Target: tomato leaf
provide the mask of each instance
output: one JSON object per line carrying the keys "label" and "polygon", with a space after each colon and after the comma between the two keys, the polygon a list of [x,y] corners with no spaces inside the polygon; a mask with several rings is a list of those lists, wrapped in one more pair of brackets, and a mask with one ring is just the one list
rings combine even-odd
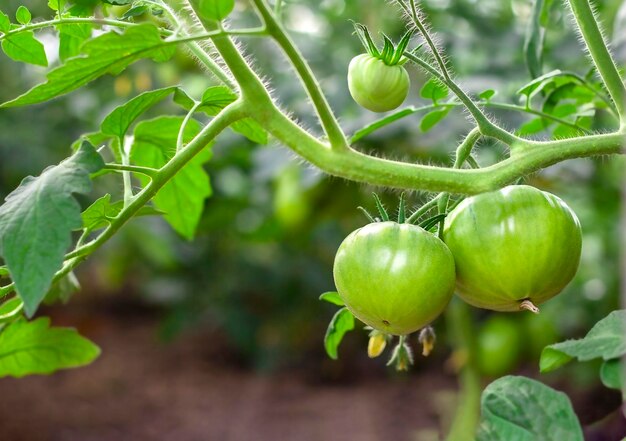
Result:
{"label": "tomato leaf", "polygon": [[17,9],[16,14],[16,19],[19,23],[23,25],[27,25],[31,21],[32,17],[31,12],[26,7],[22,5]]}
{"label": "tomato leaf", "polygon": [[0,377],[10,376],[17,377],[34,374],[49,374],[59,369],[78,367],[88,364],[100,355],[100,350],[95,344],[80,335],[72,328],[49,327],[50,321],[46,316],[30,322],[21,319],[9,325],[0,335]]}
{"label": "tomato leaf", "polygon": [[543,350],[540,360],[540,372],[546,372],[553,371],[573,359],[584,361],[601,358],[605,361],[621,357],[626,354],[626,310],[614,311],[597,323],[593,327],[583,339],[570,340],[548,346]]}
{"label": "tomato leaf", "polygon": [[527,83],[517,90],[516,93],[520,95],[530,96],[534,92],[540,87],[545,87],[546,81],[562,75],[562,71],[557,69],[545,74],[538,77]]}
{"label": "tomato leaf", "polygon": [[11,29],[11,24],[9,16],[0,10],[0,32],[1,32],[5,33],[10,31]]}
{"label": "tomato leaf", "polygon": [[133,98],[124,104],[117,107],[102,121],[100,129],[102,133],[120,138],[124,138],[129,128],[138,117],[153,106],[175,91],[178,87],[169,87],[158,89],[145,92]]}
{"label": "tomato leaf", "polygon": [[439,100],[447,97],[449,91],[447,86],[439,81],[433,78],[429,79],[420,90],[420,96],[423,98],[432,100],[435,104]]}
{"label": "tomato leaf", "polygon": [[10,35],[3,40],[2,41],[2,48],[7,56],[14,60],[41,66],[47,66],[48,62],[43,45],[40,41],[36,39],[32,31],[27,31]]}
{"label": "tomato leaf", "polygon": [[13,100],[4,103],[0,107],[12,107],[40,103],[75,90],[106,74],[119,74],[129,65],[142,58],[151,58],[155,61],[165,61],[170,58],[174,50],[174,46],[170,45],[162,40],[157,28],[151,24],[141,24],[127,29],[125,33],[109,32],[86,42],[82,47],[82,52],[85,56],[71,58],[64,64],[49,72],[47,76],[48,81],[33,88],[24,94]]}
{"label": "tomato leaf", "polygon": [[82,46],[92,36],[92,26],[84,23],[72,23],[57,26],[57,30],[59,31],[59,57],[61,61],[64,61],[79,54]]}
{"label": "tomato leaf", "polygon": [[600,372],[600,377],[603,384],[608,388],[620,390],[624,390],[626,375],[624,368],[624,364],[621,359],[607,360],[602,364]]}
{"label": "tomato leaf", "polygon": [[319,300],[325,301],[332,304],[339,306],[343,306],[345,305],[343,301],[337,292],[327,292],[320,295]]}
{"label": "tomato leaf", "polygon": [[[189,240],[193,238],[204,207],[204,200],[212,194],[209,178],[203,168],[203,164],[211,158],[211,151],[207,148],[193,159],[174,176],[158,193],[154,199],[155,206],[164,212],[164,218],[180,235]],[[175,154],[177,137],[183,120],[182,117],[163,116],[137,124],[134,131],[134,141],[131,153],[131,162],[137,165],[159,168],[166,164]],[[200,124],[195,120],[191,119],[185,128],[184,141],[189,142],[200,130]],[[148,177],[141,175],[137,176],[145,186],[148,181]]]}
{"label": "tomato leaf", "polygon": [[20,317],[23,309],[23,303],[19,297],[15,297],[6,301],[0,305],[0,324],[8,323],[13,321]]}
{"label": "tomato leaf", "polygon": [[420,128],[423,132],[427,132],[435,126],[442,120],[446,117],[449,112],[449,108],[438,110],[434,110],[424,115],[420,123]]}
{"label": "tomato leaf", "polygon": [[477,441],[534,441],[538,440],[547,441],[583,441],[583,433],[568,397],[563,393],[557,391],[534,380],[523,377],[511,376],[505,376],[491,383],[483,392],[481,402],[481,420],[477,436]]}
{"label": "tomato leaf", "polygon": [[329,357],[335,360],[338,358],[338,347],[346,333],[354,329],[354,317],[348,309],[344,307],[337,311],[337,312],[333,317],[328,327],[324,340],[325,349]]}
{"label": "tomato leaf", "polygon": [[0,208],[0,253],[4,258],[19,296],[24,301],[26,314],[31,317],[49,289],[54,275],[62,266],[65,253],[71,243],[71,231],[82,226],[79,204],[74,197],[74,193],[85,194],[91,192],[91,182],[89,174],[97,171],[104,166],[102,159],[91,145],[84,143],[76,153],[56,166],[47,168],[38,178],[28,177],[24,179],[18,188],[8,195],[4,203]]}
{"label": "tomato leaf", "polygon": [[196,8],[196,11],[202,18],[212,20],[220,21],[226,18],[231,13],[235,5],[235,0],[193,0],[193,3]]}
{"label": "tomato leaf", "polygon": [[80,283],[73,272],[69,272],[65,277],[63,277],[54,283],[44,298],[43,303],[47,305],[52,305],[56,303],[67,303],[72,296],[81,289]]}
{"label": "tomato leaf", "polygon": [[492,89],[488,89],[478,94],[479,99],[483,100],[484,101],[489,101],[492,97],[496,95],[497,92],[496,91]]}
{"label": "tomato leaf", "polygon": [[535,118],[526,122],[519,127],[517,131],[517,135],[524,136],[533,134],[538,133],[546,129],[548,125],[547,121],[542,118]]}
{"label": "tomato leaf", "polygon": [[543,51],[545,31],[544,26],[542,26],[542,19],[545,13],[544,10],[551,3],[548,1],[546,6],[545,0],[535,0],[526,32],[524,46],[524,51],[526,63],[530,73],[533,78],[540,76],[542,71],[543,63]]}
{"label": "tomato leaf", "polygon": [[[119,214],[123,208],[124,203],[123,201],[119,201],[112,203],[110,202],[111,194],[106,194],[97,200],[82,213],[83,224],[83,228],[91,231],[106,227],[110,222],[110,220]],[[154,207],[146,205],[139,209],[135,216],[136,217],[142,216],[159,215],[163,214],[163,212],[154,208]]]}

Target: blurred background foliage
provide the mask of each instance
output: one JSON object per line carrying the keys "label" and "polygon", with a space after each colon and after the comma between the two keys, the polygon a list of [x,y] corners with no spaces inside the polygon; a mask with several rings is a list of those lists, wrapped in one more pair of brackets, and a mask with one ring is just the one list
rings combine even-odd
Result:
{"label": "blurred background foliage", "polygon": [[[332,366],[323,354],[322,339],[333,308],[316,300],[321,292],[333,290],[332,261],[339,243],[349,232],[367,222],[355,207],[372,207],[371,191],[380,191],[388,206],[396,206],[399,193],[325,177],[279,145],[258,146],[230,132],[220,137],[208,166],[214,193],[209,200],[194,243],[179,238],[162,220],[144,218],[133,221],[77,273],[84,289],[72,301],[106,301],[147,306],[161,317],[160,334],[164,340],[175,338],[190,328],[211,330],[238,362],[264,371],[295,365]],[[519,368],[525,360],[535,373],[540,347],[563,338],[581,336],[597,321],[619,305],[619,208],[624,158],[599,158],[565,162],[528,178],[528,182],[563,197],[579,216],[584,230],[584,249],[579,273],[564,293],[544,306],[540,317],[472,311],[480,327],[481,356],[499,358],[502,366],[486,366],[485,375],[499,375]],[[108,77],[49,104],[0,112],[0,196],[5,197],[25,175],[34,174],[69,155],[71,143],[83,133],[94,131],[111,108],[150,88],[182,83],[196,97],[213,81],[182,51],[167,64],[137,63],[116,78]],[[532,4],[527,0],[424,0],[422,4],[460,82],[472,93],[494,88],[498,93],[494,100],[519,103],[515,91],[531,79],[523,61],[523,40]],[[349,60],[361,51],[350,20],[355,20],[398,39],[405,29],[393,7],[383,0],[287,1],[284,20],[294,39],[310,62],[348,134],[375,120],[377,116],[358,107],[350,98],[345,78]],[[467,116],[456,110],[428,134],[419,131],[419,115],[410,116],[360,141],[357,147],[375,156],[449,165],[457,143],[469,129]],[[314,132],[319,132],[309,102],[284,58],[269,41],[249,39],[243,43],[283,106]],[[553,2],[547,34],[544,73],[557,68],[587,75],[590,66],[561,2]],[[0,101],[6,101],[44,79],[44,69],[15,63],[0,54]],[[599,0],[597,8],[622,67],[626,64],[626,9],[620,0]],[[336,370],[356,356],[365,358],[365,332],[349,336],[341,349],[348,355],[328,369]],[[3,0],[3,11],[13,13],[20,3],[28,6],[36,17],[51,17],[45,1]],[[588,364],[574,364],[566,372],[578,381],[597,381],[597,375]],[[503,155],[502,147],[483,141],[479,153],[480,162],[487,165]],[[505,127],[518,127],[530,118],[521,113],[493,112]],[[405,105],[425,105],[418,92],[425,75],[412,67],[413,92]],[[236,24],[251,24],[254,18],[245,1],[237,2]],[[118,197],[122,184],[111,177],[97,181],[97,195],[116,189]],[[54,34],[42,33],[50,60],[57,60]],[[440,335],[439,358],[447,354],[443,319],[434,323]],[[595,120],[597,131],[610,128],[611,120],[601,113]],[[417,206],[432,195],[417,193],[408,194],[411,206]]]}

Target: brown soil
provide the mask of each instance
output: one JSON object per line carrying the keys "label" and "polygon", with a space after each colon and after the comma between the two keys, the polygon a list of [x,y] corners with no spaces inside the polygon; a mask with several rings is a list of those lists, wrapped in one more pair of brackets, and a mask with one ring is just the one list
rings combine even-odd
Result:
{"label": "brown soil", "polygon": [[[437,439],[437,417],[431,408],[439,390],[454,387],[454,380],[440,373],[433,372],[390,378],[384,375],[335,384],[312,379],[310,375],[285,374],[261,375],[215,362],[203,356],[203,348],[210,344],[199,335],[180,339],[169,345],[160,344],[156,336],[156,320],[143,318],[103,319],[95,321],[91,318],[78,328],[102,347],[103,352],[99,360],[89,367],[60,372],[51,376],[0,380],[0,440],[21,441],[136,441],[160,440],[175,441],[217,440],[221,441],[282,440],[311,441],[330,440],[363,441],[394,440]],[[55,317],[53,323],[65,322],[63,318]]]}

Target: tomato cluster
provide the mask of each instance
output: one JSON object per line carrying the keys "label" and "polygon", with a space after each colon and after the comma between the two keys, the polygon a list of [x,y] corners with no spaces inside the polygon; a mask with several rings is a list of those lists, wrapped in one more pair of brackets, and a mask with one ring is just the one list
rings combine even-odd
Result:
{"label": "tomato cluster", "polygon": [[[407,335],[431,323],[445,308],[455,290],[461,298],[471,305],[497,311],[516,311],[532,309],[556,295],[571,281],[577,269],[581,252],[581,228],[575,213],[558,197],[529,186],[519,185],[467,198],[447,215],[441,239],[434,234],[416,225],[388,221],[372,223],[351,233],[340,246],[334,261],[334,279],[339,295],[352,314],[371,327],[386,334]],[[484,345],[487,352],[498,345],[498,341]]]}

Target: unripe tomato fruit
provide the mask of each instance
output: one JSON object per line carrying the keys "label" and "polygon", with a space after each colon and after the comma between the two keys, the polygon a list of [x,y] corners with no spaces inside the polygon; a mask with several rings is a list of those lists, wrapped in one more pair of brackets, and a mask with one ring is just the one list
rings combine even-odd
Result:
{"label": "unripe tomato fruit", "polygon": [[380,59],[368,54],[361,54],[351,60],[348,70],[348,84],[351,95],[356,102],[367,109],[376,112],[384,112],[392,110],[400,106],[408,95],[410,83],[409,75],[404,67],[398,64],[391,66],[387,65]]}
{"label": "unripe tomato fruit", "polygon": [[492,377],[498,377],[509,373],[516,368],[522,355],[524,342],[522,336],[522,329],[516,322],[509,317],[497,316],[489,318],[480,328],[478,334],[476,350],[476,362],[480,372],[484,375]]}
{"label": "unripe tomato fruit", "polygon": [[431,322],[443,311],[450,299],[454,289],[455,278],[454,259],[445,244],[434,235],[415,225],[390,222],[382,222],[369,224],[353,232],[342,242],[335,257],[333,274],[338,293],[350,311],[359,319],[373,328],[389,334],[402,335],[414,332]]}
{"label": "unripe tomato fruit", "polygon": [[454,256],[457,274],[457,292],[467,303],[479,307],[499,311],[519,311],[521,302],[527,299],[537,306],[558,294],[571,280],[577,271],[581,252],[582,240],[580,224],[574,212],[558,197],[529,186],[508,186],[498,191],[482,194],[466,199],[451,212],[446,219],[443,238]]}

